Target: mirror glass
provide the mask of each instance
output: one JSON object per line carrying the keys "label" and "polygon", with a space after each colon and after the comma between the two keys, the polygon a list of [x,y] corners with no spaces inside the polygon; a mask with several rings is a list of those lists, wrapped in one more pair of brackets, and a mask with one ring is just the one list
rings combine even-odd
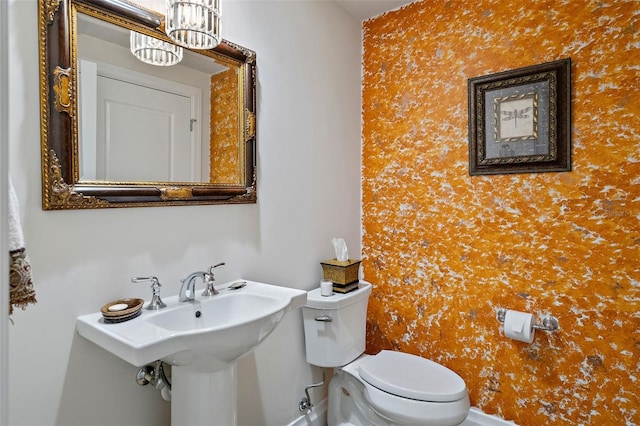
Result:
{"label": "mirror glass", "polygon": [[[218,168],[211,166],[211,148],[217,140],[226,137],[224,144],[234,149],[224,157],[227,162],[238,158],[237,136],[238,108],[217,109],[212,103],[211,90],[226,91],[228,96],[237,97],[237,85],[224,87],[224,81],[237,80],[238,66],[222,64],[212,58],[187,50],[179,63],[172,66],[155,66],[142,62],[133,56],[130,49],[130,30],[80,13],[78,17],[77,55],[78,59],[79,181],[119,181],[208,182],[234,184],[238,180],[231,176],[217,175]],[[236,123],[232,129],[211,126],[212,113],[218,113],[214,123]]]}
{"label": "mirror glass", "polygon": [[206,51],[184,50],[183,59],[174,66],[156,66],[143,63],[130,52],[130,35],[133,30],[165,41],[169,40],[159,28],[163,16],[122,0],[40,0],[41,38],[41,55],[49,61],[41,61],[43,165],[43,209],[121,207],[144,205],[214,204],[255,202],[255,53],[225,40],[217,48]]}

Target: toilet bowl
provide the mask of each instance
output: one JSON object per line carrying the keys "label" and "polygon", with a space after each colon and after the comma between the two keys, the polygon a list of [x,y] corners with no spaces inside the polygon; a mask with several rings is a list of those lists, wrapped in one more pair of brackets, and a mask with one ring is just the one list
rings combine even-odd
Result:
{"label": "toilet bowl", "polygon": [[335,294],[329,297],[321,296],[319,288],[309,292],[303,312],[307,360],[310,364],[322,367],[335,368],[329,387],[328,425],[372,425],[451,426],[461,424],[468,414],[470,406],[466,385],[460,376],[445,367],[425,358],[401,352],[384,350],[375,355],[364,355],[366,327],[366,310],[372,287],[370,283],[360,281],[358,290],[345,294]]}
{"label": "toilet bowl", "polygon": [[329,391],[329,402],[328,425],[398,425],[427,426],[440,425],[444,426],[457,425],[463,422],[467,416],[470,406],[465,383],[458,375],[438,364],[424,358],[400,352],[382,351],[375,356],[363,355],[349,364],[338,369],[331,381]]}

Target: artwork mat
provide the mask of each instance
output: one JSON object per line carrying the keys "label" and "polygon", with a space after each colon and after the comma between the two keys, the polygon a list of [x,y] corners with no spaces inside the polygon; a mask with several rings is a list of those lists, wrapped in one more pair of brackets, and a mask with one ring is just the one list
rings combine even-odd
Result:
{"label": "artwork mat", "polygon": [[[537,139],[538,129],[538,100],[539,94],[536,92],[531,92],[520,95],[513,95],[501,98],[494,99],[494,139],[497,143],[504,142],[515,142],[519,140]],[[527,133],[518,132],[518,119],[525,122]],[[510,105],[509,109],[503,108],[508,104]],[[513,128],[505,124],[514,124]]]}

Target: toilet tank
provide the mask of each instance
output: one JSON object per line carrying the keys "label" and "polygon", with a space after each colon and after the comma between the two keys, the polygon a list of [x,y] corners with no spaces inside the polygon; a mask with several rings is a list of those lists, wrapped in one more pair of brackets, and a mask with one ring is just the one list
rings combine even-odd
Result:
{"label": "toilet tank", "polygon": [[339,367],[347,364],[362,354],[365,350],[366,328],[366,319],[368,300],[372,287],[368,282],[360,281],[358,289],[345,294],[335,293],[331,296],[321,296],[320,288],[314,289],[308,293],[306,305],[302,308],[304,325],[307,363],[322,367]]}

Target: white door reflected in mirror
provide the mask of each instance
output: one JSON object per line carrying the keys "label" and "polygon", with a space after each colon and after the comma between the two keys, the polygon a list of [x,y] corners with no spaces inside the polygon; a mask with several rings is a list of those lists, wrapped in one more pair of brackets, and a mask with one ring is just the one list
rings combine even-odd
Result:
{"label": "white door reflected in mirror", "polygon": [[202,122],[200,111],[202,91],[198,88],[136,73],[113,66],[86,60],[80,60],[80,144],[80,181],[195,182],[207,181],[208,175],[208,164],[200,161],[201,156],[209,151],[208,144],[203,147],[200,127],[192,124]]}

